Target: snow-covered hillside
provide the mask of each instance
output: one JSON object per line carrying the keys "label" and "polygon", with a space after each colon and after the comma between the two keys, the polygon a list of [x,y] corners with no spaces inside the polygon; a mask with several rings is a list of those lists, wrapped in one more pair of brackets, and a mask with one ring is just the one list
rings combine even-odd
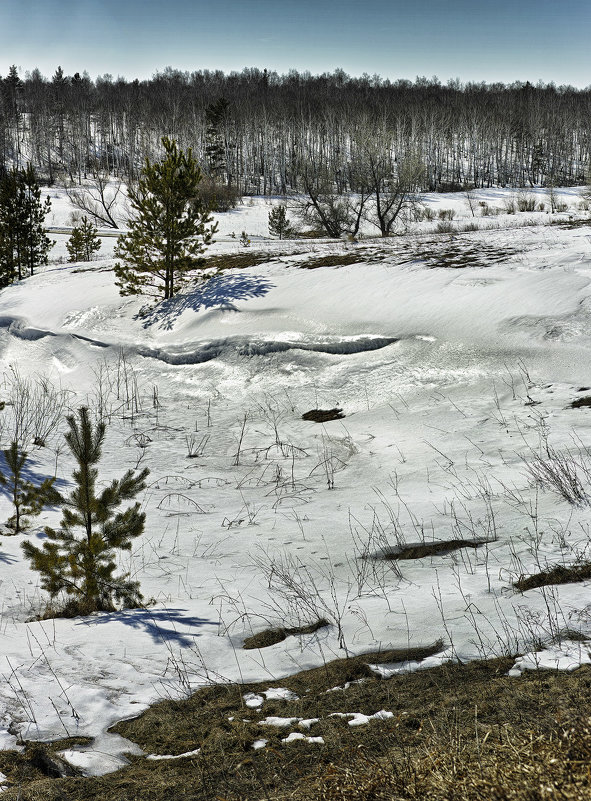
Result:
{"label": "snow-covered hillside", "polygon": [[[92,773],[115,767],[130,744],[105,731],[115,721],[137,714],[155,699],[183,694],[207,681],[250,681],[279,677],[349,654],[443,642],[441,651],[421,664],[516,653],[515,673],[542,663],[568,668],[590,659],[584,637],[591,634],[588,585],[583,582],[517,592],[512,583],[549,565],[590,562],[591,410],[569,406],[591,392],[591,226],[541,224],[443,235],[425,223],[409,236],[355,243],[265,241],[269,204],[258,199],[221,218],[220,240],[210,253],[267,253],[268,262],[216,274],[164,304],[145,310],[145,299],[121,298],[114,284],[109,240],[102,259],[86,265],[57,264],[0,292],[0,354],[6,400],[17,381],[49,379],[71,410],[83,404],[102,409],[110,422],[100,478],[108,481],[130,467],[149,467],[146,532],[121,562],[141,584],[147,608],[81,618],[28,622],[48,601],[20,551],[23,538],[43,541],[43,525],[59,523],[59,510],[45,511],[26,535],[0,537],[1,650],[0,747],[15,747],[18,737],[48,739],[77,734],[98,737],[91,749],[72,758]],[[59,430],[31,453],[34,476],[56,475],[64,489],[73,468]],[[532,476],[561,457],[578,473],[587,496],[574,505]],[[244,638],[270,627],[298,627],[323,618],[331,625],[260,649],[243,650]],[[405,545],[445,541],[466,541],[465,546],[424,558],[394,560]],[[340,408],[344,417],[322,424],[301,419],[305,411]],[[470,221],[464,198],[439,196],[428,203],[458,210]],[[65,198],[55,199],[53,225],[65,224],[69,211]],[[303,270],[310,256],[332,258],[335,265]],[[249,250],[229,236],[244,230],[253,238]],[[4,447],[10,442],[10,405],[4,414]],[[0,496],[0,518],[10,517],[7,494]],[[505,224],[522,222],[521,215],[506,215]]]}

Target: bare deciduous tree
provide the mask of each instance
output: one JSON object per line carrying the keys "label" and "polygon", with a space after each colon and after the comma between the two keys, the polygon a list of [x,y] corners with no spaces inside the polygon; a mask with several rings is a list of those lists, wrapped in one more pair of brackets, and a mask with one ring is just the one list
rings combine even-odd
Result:
{"label": "bare deciduous tree", "polygon": [[98,169],[93,171],[93,177],[83,186],[72,186],[66,189],[68,197],[74,206],[89,216],[98,224],[115,229],[120,228],[115,218],[117,207],[117,203],[123,200],[123,186],[120,180],[114,180]]}

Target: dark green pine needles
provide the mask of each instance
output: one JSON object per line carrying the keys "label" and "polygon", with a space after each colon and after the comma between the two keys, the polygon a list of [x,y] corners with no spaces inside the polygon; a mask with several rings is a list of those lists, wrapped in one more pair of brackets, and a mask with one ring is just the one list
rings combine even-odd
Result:
{"label": "dark green pine needles", "polygon": [[152,163],[147,159],[136,189],[129,188],[129,198],[134,214],[128,226],[128,232],[119,237],[114,255],[121,260],[115,266],[116,283],[122,295],[145,294],[169,299],[182,287],[183,280],[189,272],[203,266],[204,260],[201,255],[211,242],[217,227],[212,221],[208,208],[198,194],[202,176],[189,147],[186,152],[178,149],[176,142],[165,137],[161,140],[166,155],[160,162]]}
{"label": "dark green pine needles", "polygon": [[71,597],[62,614],[87,614],[97,611],[114,611],[116,602],[128,608],[139,605],[142,600],[138,582],[131,580],[129,574],[115,575],[116,567],[115,556],[117,550],[131,550],[131,540],[143,533],[145,518],[138,502],[121,511],[117,511],[123,502],[134,499],[145,487],[145,480],[149,472],[146,468],[136,475],[130,469],[120,480],[114,480],[100,492],[97,488],[98,471],[95,466],[99,462],[106,429],[104,422],[98,422],[93,426],[87,408],[81,407],[76,418],[73,414],[66,419],[70,430],[64,435],[78,466],[73,475],[75,486],[64,503],[60,530],[45,528],[48,539],[40,549],[27,541],[22,544],[25,555],[30,559],[34,569],[42,574],[42,586],[54,598],[63,591]]}
{"label": "dark green pine needles", "polygon": [[13,441],[10,447],[2,451],[7,466],[9,470],[8,476],[0,473],[0,485],[6,487],[15,511],[8,520],[6,524],[13,534],[19,534],[28,527],[31,522],[29,518],[40,514],[43,508],[48,505],[60,503],[62,499],[59,493],[54,487],[55,478],[47,478],[37,485],[28,479],[26,468],[29,454],[22,450],[17,442]]}

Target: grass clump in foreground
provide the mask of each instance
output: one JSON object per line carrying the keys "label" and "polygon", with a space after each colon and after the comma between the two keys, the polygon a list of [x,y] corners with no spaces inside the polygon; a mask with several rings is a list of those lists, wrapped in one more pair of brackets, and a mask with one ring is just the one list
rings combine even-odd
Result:
{"label": "grass clump in foreground", "polygon": [[532,589],[546,586],[581,582],[586,580],[591,579],[591,563],[584,563],[573,566],[556,565],[544,571],[528,576],[522,576],[514,583],[514,587],[522,592]]}
{"label": "grass clump in foreground", "polygon": [[[180,801],[288,801],[395,801],[399,799],[430,799],[434,801],[535,801],[591,798],[591,733],[590,726],[591,668],[585,666],[569,674],[547,671],[526,672],[520,679],[505,675],[514,662],[509,658],[464,664],[452,663],[382,681],[362,667],[385,656],[375,654],[330,663],[275,682],[245,685],[217,685],[203,688],[187,700],[158,703],[138,718],[118,724],[114,730],[138,743],[147,753],[178,754],[201,748],[199,753],[183,759],[153,761],[133,756],[128,767],[103,777],[50,779],[32,771],[29,779],[17,776],[14,762],[26,758],[13,752],[0,752],[0,768],[13,784],[2,796],[8,801]],[[292,731],[303,731],[296,725],[280,729],[259,724],[262,719],[269,716],[319,719],[303,733],[323,737],[325,744],[281,741]],[[261,692],[273,686],[287,687],[300,697],[296,700],[267,700],[258,711],[244,706],[245,692]],[[331,713],[360,712],[370,715],[382,709],[393,712],[393,717],[354,727]],[[265,748],[253,751],[252,743],[262,737],[268,741]],[[361,676],[363,681],[346,685]]]}

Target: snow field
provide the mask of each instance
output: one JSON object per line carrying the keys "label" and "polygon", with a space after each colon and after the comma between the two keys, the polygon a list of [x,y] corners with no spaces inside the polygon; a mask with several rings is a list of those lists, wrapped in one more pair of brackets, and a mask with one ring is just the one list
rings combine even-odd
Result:
{"label": "snow field", "polygon": [[[574,505],[533,481],[529,466],[549,446],[588,463],[589,409],[568,407],[591,383],[589,320],[591,255],[590,228],[531,227],[462,233],[453,247],[510,251],[501,261],[458,269],[432,266],[406,249],[407,240],[313,244],[325,255],[359,252],[359,264],[303,270],[293,243],[255,243],[273,256],[269,263],[216,276],[141,317],[144,300],[118,297],[108,258],[86,265],[57,265],[0,293],[0,346],[6,398],[17,375],[34,383],[43,375],[64,392],[65,408],[101,407],[109,422],[100,475],[104,482],[130,468],[149,466],[145,532],[120,562],[140,583],[147,607],[84,618],[28,622],[47,601],[19,546],[24,537],[43,540],[43,526],[59,524],[59,511],[47,509],[25,535],[0,537],[1,650],[0,747],[15,747],[19,737],[46,740],[75,734],[97,738],[92,746],[64,756],[90,773],[115,768],[133,746],[105,732],[115,721],[138,714],[158,698],[180,696],[210,681],[255,681],[278,678],[350,654],[442,643],[441,652],[421,662],[378,666],[381,674],[431,666],[449,658],[470,659],[509,653],[517,656],[513,674],[544,664],[569,669],[590,659],[585,638],[591,635],[587,584],[566,584],[517,593],[512,582],[549,565],[589,562],[589,502]],[[63,488],[70,480],[72,465],[59,430],[31,454],[30,470],[39,478],[56,473]],[[302,626],[323,618],[330,624],[311,634],[291,635],[266,649],[242,650],[244,638],[268,628]],[[258,199],[223,218],[228,229],[266,236],[267,202]],[[460,539],[479,544],[413,560],[384,560],[391,548]],[[322,425],[300,419],[304,411],[341,407],[346,417]],[[421,233],[420,248],[445,258],[450,237]],[[56,226],[69,212],[63,197],[54,207]],[[9,444],[11,406],[3,414],[3,444]],[[465,204],[460,197],[428,199],[432,204]],[[239,245],[222,240],[212,252],[239,250]],[[10,516],[9,498],[1,495],[0,519]],[[263,706],[261,696],[246,700],[247,706]],[[498,203],[508,194],[493,190]]]}

